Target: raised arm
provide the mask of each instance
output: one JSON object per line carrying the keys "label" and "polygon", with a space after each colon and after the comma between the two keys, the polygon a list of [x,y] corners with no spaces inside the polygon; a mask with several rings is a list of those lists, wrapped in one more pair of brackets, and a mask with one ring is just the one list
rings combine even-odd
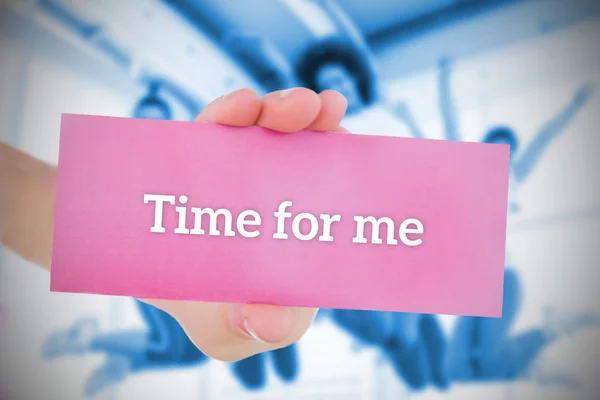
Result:
{"label": "raised arm", "polygon": [[444,135],[446,140],[460,140],[456,119],[456,112],[450,86],[450,80],[451,74],[449,61],[446,59],[442,59],[439,64],[439,94],[440,108],[442,115],[443,121]]}
{"label": "raised arm", "polygon": [[591,84],[583,84],[577,91],[571,102],[557,115],[543,126],[532,141],[514,163],[515,178],[521,182],[527,179],[549,144],[562,133],[567,125],[587,102],[591,96],[595,87]]}

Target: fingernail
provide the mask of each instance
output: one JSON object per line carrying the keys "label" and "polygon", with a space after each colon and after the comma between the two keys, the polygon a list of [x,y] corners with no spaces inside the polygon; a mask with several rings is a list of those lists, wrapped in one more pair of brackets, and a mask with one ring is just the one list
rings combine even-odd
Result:
{"label": "fingernail", "polygon": [[259,336],[253,328],[248,318],[244,315],[243,310],[243,306],[237,305],[239,306],[234,307],[232,315],[233,323],[240,333],[246,337],[250,339],[265,343],[267,342]]}
{"label": "fingernail", "polygon": [[238,327],[243,334],[251,339],[257,340],[258,341],[262,343],[266,343],[266,341],[260,338],[251,326],[247,318],[244,318],[241,323],[242,324]]}
{"label": "fingernail", "polygon": [[330,89],[325,89],[327,90],[323,90],[318,93],[321,94],[327,92],[331,92],[335,93],[341,97],[345,98],[345,96],[340,92],[336,90]]}
{"label": "fingernail", "polygon": [[294,88],[289,88],[291,89],[287,89],[280,92],[280,99],[284,99],[288,97],[293,92]]}

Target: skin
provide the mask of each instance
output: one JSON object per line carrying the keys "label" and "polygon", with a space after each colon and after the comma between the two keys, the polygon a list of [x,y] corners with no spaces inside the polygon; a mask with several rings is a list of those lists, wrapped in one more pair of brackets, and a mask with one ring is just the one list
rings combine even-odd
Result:
{"label": "skin", "polygon": [[[295,308],[256,304],[246,305],[140,299],[172,315],[181,325],[194,344],[205,354],[218,360],[234,362],[262,352],[285,347],[299,340],[308,331],[318,309],[306,308]],[[23,258],[45,269],[50,271],[54,216],[54,204],[56,168],[0,142],[0,238],[4,246],[18,254]],[[241,89],[215,100],[204,108],[196,118],[196,122],[209,122],[241,127],[256,125],[289,134],[300,130],[331,131],[346,132],[339,125],[346,112],[347,102],[343,96],[333,91],[325,91],[319,94],[304,88],[295,88],[284,91],[272,92],[260,98],[250,89]]]}

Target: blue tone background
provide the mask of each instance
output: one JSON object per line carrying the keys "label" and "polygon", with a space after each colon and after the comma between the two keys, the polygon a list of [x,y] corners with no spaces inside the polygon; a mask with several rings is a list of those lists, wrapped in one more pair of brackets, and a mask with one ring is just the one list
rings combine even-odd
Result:
{"label": "blue tone background", "polygon": [[403,0],[254,0],[126,0],[18,0],[0,2],[0,138],[51,163],[57,161],[60,114],[64,112],[182,120],[191,120],[206,103],[236,88],[251,87],[261,93],[297,86],[340,90],[349,100],[349,114],[342,125],[356,133],[510,143],[513,155],[503,319],[410,315],[419,320],[417,332],[406,332],[395,313],[321,310],[310,331],[298,344],[231,364],[209,360],[189,342],[177,323],[161,311],[131,299],[48,293],[48,275],[6,251],[0,252],[0,398],[35,399],[277,399],[450,399],[593,398],[600,388],[596,378],[600,366],[597,232],[600,228],[597,159],[600,94],[600,2],[577,0]]}

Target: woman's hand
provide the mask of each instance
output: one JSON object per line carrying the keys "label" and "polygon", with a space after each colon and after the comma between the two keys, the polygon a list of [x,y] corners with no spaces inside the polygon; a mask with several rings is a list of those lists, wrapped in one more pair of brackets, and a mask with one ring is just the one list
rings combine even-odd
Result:
{"label": "woman's hand", "polygon": [[[226,361],[237,361],[258,353],[287,346],[301,338],[309,327],[316,313],[317,309],[285,307],[265,305],[244,305],[155,300],[143,300],[171,314],[176,318],[195,345],[204,353],[213,358]],[[54,214],[54,181],[56,169],[2,144],[0,152],[0,236],[3,244],[26,259],[46,268],[50,268]],[[256,125],[289,134],[296,131],[307,129],[321,131],[345,131],[339,125],[346,112],[347,102],[339,93],[328,91],[318,94],[303,88],[297,88],[267,94],[260,99],[252,90],[244,89],[233,92],[214,101],[203,109],[196,120],[240,127]]]}
{"label": "woman's hand", "polygon": [[[309,327],[317,311],[316,309],[282,307],[266,305],[242,305],[169,301],[147,301],[174,316],[198,348],[211,357],[227,361],[237,361],[258,353],[287,346],[299,340]],[[286,134],[305,129],[329,131],[344,131],[339,125],[346,111],[346,100],[334,91],[326,91],[319,95],[307,89],[299,88],[267,94],[261,99],[251,90],[239,90],[216,100],[204,108],[196,120],[235,126],[249,126],[256,125],[283,132]]]}

